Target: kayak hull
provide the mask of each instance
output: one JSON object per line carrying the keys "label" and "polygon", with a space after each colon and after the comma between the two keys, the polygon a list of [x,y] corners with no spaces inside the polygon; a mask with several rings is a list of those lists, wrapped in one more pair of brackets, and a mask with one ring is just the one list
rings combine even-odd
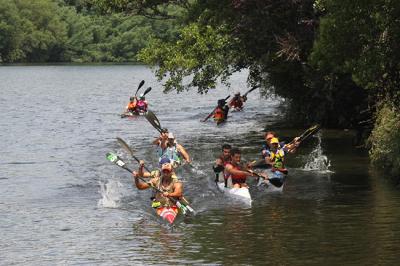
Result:
{"label": "kayak hull", "polygon": [[227,186],[229,187],[225,187],[225,182],[218,182],[217,184],[219,189],[229,196],[242,201],[250,205],[251,205],[252,200],[251,197],[248,187],[236,188],[234,188],[230,185]]}
{"label": "kayak hull", "polygon": [[177,207],[175,206],[171,206],[173,207],[160,207],[156,209],[156,214],[159,216],[164,220],[171,224],[174,222],[179,212]]}
{"label": "kayak hull", "polygon": [[134,117],[145,115],[146,113],[141,112],[135,113],[137,112],[124,112],[126,113],[122,113],[121,116],[120,114],[121,118],[125,118]]}

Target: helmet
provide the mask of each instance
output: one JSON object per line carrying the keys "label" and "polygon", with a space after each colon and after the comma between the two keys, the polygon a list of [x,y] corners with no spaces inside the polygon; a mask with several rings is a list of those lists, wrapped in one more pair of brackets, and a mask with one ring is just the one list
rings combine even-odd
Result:
{"label": "helmet", "polygon": [[225,99],[219,99],[218,101],[218,105],[221,106],[225,105],[226,102]]}
{"label": "helmet", "polygon": [[168,133],[168,139],[175,139],[175,138],[172,132]]}
{"label": "helmet", "polygon": [[238,90],[235,94],[235,96],[240,96],[240,92]]}
{"label": "helmet", "polygon": [[279,142],[278,138],[272,138],[270,142],[272,144],[279,144]]}
{"label": "helmet", "polygon": [[132,96],[131,98],[130,96],[130,101],[134,101],[135,99],[136,98]]}
{"label": "helmet", "polygon": [[145,98],[144,94],[140,94],[140,99],[145,99]]}
{"label": "helmet", "polygon": [[161,165],[168,163],[172,163],[171,162],[169,158],[162,158],[159,162],[160,166]]}

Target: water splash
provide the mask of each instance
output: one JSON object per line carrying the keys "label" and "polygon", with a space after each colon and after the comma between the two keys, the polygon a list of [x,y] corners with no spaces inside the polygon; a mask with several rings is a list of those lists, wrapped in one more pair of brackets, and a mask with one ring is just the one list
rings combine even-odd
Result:
{"label": "water splash", "polygon": [[325,172],[330,173],[329,167],[331,166],[330,161],[327,156],[323,154],[323,150],[321,144],[322,140],[321,139],[321,132],[319,132],[313,137],[317,138],[318,142],[317,146],[315,148],[310,154],[307,159],[307,161],[303,169],[303,170],[310,171],[314,171]]}
{"label": "water splash", "polygon": [[112,208],[118,208],[121,200],[122,195],[120,191],[120,188],[124,186],[118,181],[112,180],[108,180],[110,181],[103,182],[99,181],[100,188],[100,192],[102,196],[102,198],[98,201],[98,205],[99,207]]}

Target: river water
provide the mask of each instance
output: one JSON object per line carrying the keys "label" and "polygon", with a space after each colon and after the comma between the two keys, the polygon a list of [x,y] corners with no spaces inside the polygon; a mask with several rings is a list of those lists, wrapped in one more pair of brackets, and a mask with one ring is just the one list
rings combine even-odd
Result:
{"label": "river water", "polygon": [[[391,182],[369,167],[367,154],[351,147],[352,132],[325,130],[305,143],[287,162],[290,174],[282,192],[269,193],[255,187],[250,179],[253,203],[250,207],[220,193],[213,182],[212,161],[219,155],[221,143],[230,143],[241,148],[245,159],[250,160],[258,159],[265,129],[275,129],[283,139],[289,140],[303,131],[280,123],[280,99],[262,99],[257,90],[251,93],[244,112],[232,113],[227,124],[218,127],[211,121],[204,123],[200,122],[213,108],[218,98],[223,98],[239,89],[245,93],[245,73],[239,73],[232,78],[233,89],[222,87],[205,95],[190,92],[163,94],[160,85],[146,66],[8,66],[0,68],[0,149],[0,265],[125,265],[178,264],[239,265],[397,265],[400,258],[400,192]],[[185,193],[198,213],[193,217],[182,219],[172,228],[160,221],[153,213],[149,205],[150,191],[137,191],[134,187],[129,173],[105,160],[105,154],[110,151],[119,153],[133,169],[137,166],[120,147],[115,138],[122,137],[136,150],[136,155],[155,168],[157,160],[151,141],[159,134],[143,117],[122,120],[119,115],[142,78],[146,81],[144,88],[153,87],[147,99],[163,126],[172,131],[192,156],[194,168],[182,168],[179,173],[184,182]]]}

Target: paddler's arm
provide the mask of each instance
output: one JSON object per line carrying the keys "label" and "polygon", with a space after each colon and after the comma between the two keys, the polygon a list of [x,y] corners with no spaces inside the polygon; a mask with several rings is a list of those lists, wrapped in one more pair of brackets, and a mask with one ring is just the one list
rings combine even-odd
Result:
{"label": "paddler's arm", "polygon": [[183,186],[181,182],[176,182],[174,185],[174,191],[171,193],[165,192],[164,191],[163,196],[168,197],[181,198],[183,195]]}
{"label": "paddler's arm", "polygon": [[234,168],[233,167],[231,164],[227,164],[225,167],[225,172],[226,170],[229,174],[238,175],[243,175],[252,176],[256,176],[255,174],[247,171],[238,170]]}
{"label": "paddler's arm", "polygon": [[186,150],[184,149],[182,145],[178,144],[177,143],[177,148],[180,153],[181,153],[183,157],[186,162],[190,163],[191,161],[190,157]]}
{"label": "paddler's arm", "polygon": [[300,144],[299,137],[295,137],[291,142],[285,145],[284,146],[283,148],[289,153],[295,153]]}

